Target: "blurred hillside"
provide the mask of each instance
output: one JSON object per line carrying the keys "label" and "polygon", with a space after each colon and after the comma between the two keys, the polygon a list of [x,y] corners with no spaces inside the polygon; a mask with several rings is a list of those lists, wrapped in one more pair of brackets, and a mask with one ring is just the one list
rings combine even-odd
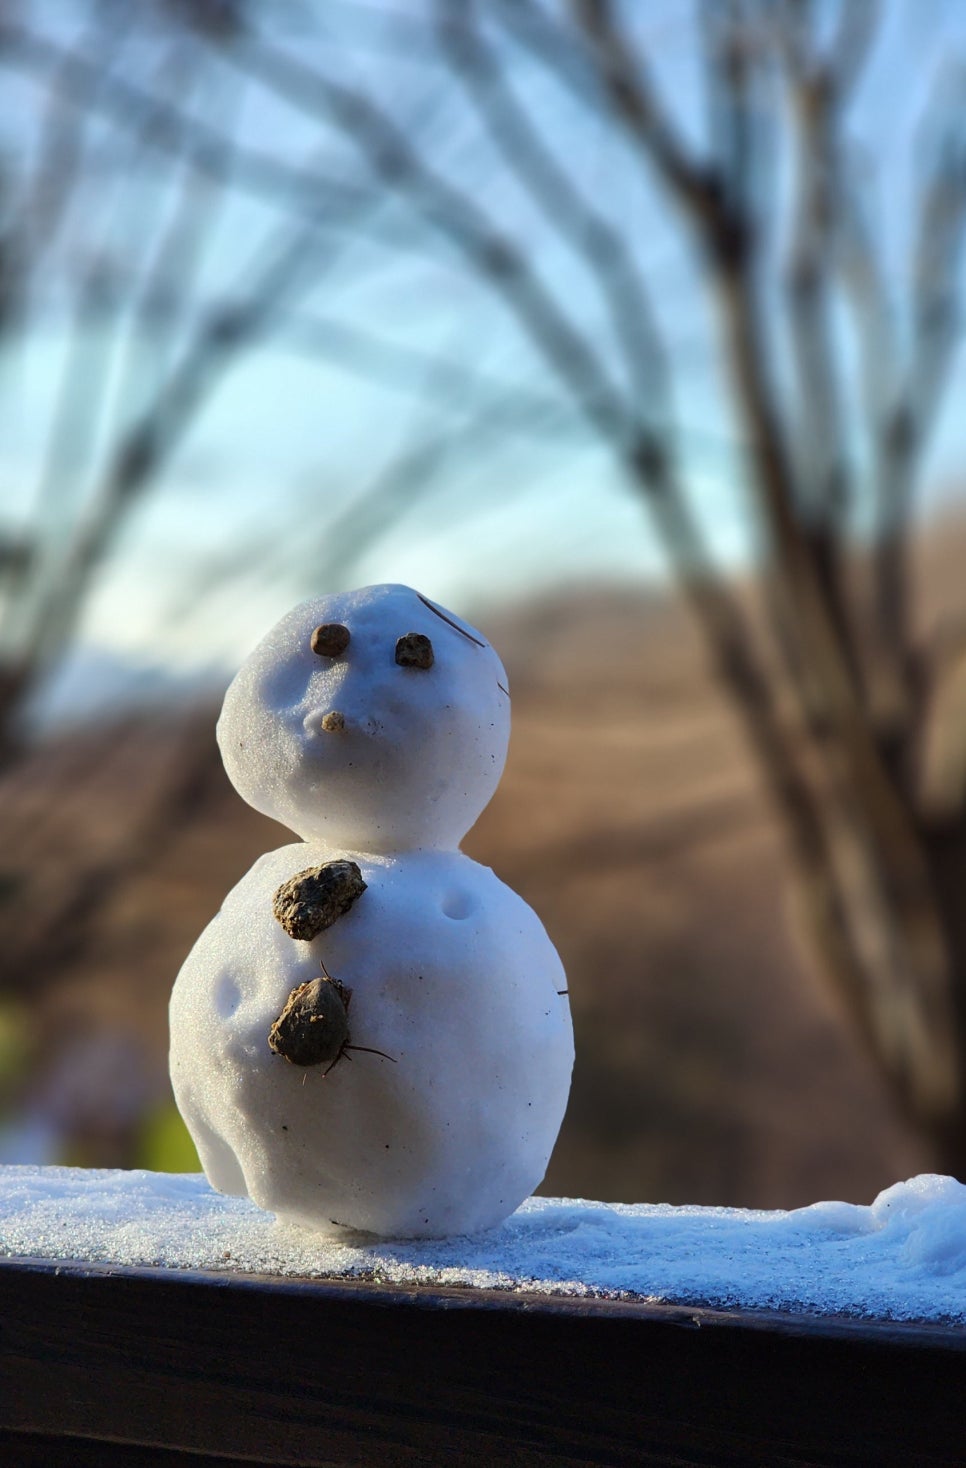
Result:
{"label": "blurred hillside", "polygon": [[[514,723],[509,764],[498,794],[466,842],[467,853],[491,866],[539,911],[569,971],[578,1055],[571,1106],[545,1185],[549,1193],[632,1200],[792,1206],[827,1196],[867,1199],[879,1188],[932,1164],[925,1146],[896,1118],[877,1074],[794,946],[784,845],[729,705],[707,672],[699,641],[677,604],[606,591],[560,596],[489,619],[484,628],[505,655],[513,687]],[[242,803],[224,777],[213,738],[214,708],[165,715],[154,712],[52,738],[0,781],[0,938],[6,1117],[5,1158],[125,1165],[158,1161],[145,1140],[170,1123],[166,1070],[166,1003],[178,965],[224,895],[260,852],[291,837]],[[937,538],[926,585],[956,590],[949,538]]]}

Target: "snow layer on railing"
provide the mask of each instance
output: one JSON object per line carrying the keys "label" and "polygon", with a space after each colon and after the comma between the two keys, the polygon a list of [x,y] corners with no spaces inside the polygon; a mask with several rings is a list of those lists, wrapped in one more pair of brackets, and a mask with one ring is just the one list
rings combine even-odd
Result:
{"label": "snow layer on railing", "polygon": [[365,1278],[402,1285],[473,1286],[490,1289],[582,1296],[616,1297],[755,1309],[788,1309],[895,1319],[966,1320],[966,1187],[948,1176],[921,1176],[886,1189],[868,1206],[826,1201],[788,1212],[531,1198],[503,1225],[483,1233],[437,1241],[387,1241],[353,1233],[334,1241],[282,1224],[247,1201],[213,1192],[202,1176],[9,1165],[0,1169],[0,1255],[320,1278]]}

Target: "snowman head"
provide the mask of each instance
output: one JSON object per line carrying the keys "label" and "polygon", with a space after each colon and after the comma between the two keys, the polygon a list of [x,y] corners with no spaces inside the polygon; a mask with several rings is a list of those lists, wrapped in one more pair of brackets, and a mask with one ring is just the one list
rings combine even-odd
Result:
{"label": "snowman head", "polygon": [[509,732],[508,677],[496,653],[477,630],[407,587],[381,585],[315,599],[293,609],[256,647],[229,688],[216,731],[226,769],[236,789],[251,805],[309,839],[321,840],[331,848],[384,853],[421,847],[454,849],[492,796],[505,763]]}

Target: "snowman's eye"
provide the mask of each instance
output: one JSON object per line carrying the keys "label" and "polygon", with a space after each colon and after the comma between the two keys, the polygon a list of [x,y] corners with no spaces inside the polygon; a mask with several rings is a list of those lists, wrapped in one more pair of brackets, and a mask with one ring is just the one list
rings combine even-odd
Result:
{"label": "snowman's eye", "polygon": [[318,655],[333,658],[337,657],[344,653],[350,642],[350,634],[348,628],[341,624],[322,624],[313,631],[310,641],[312,651]]}
{"label": "snowman's eye", "polygon": [[411,632],[400,637],[395,644],[395,663],[403,667],[428,670],[434,664],[434,653],[430,639],[423,634]]}

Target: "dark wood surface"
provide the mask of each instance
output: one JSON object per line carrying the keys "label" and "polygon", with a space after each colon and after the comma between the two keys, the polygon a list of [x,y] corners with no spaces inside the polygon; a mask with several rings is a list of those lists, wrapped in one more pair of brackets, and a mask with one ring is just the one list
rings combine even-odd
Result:
{"label": "dark wood surface", "polygon": [[314,1465],[583,1465],[592,1464],[921,1465],[966,1463],[966,1329],[524,1296],[489,1291],[412,1289],[16,1260],[0,1260],[0,1461],[7,1465],[188,1465],[209,1460]]}

